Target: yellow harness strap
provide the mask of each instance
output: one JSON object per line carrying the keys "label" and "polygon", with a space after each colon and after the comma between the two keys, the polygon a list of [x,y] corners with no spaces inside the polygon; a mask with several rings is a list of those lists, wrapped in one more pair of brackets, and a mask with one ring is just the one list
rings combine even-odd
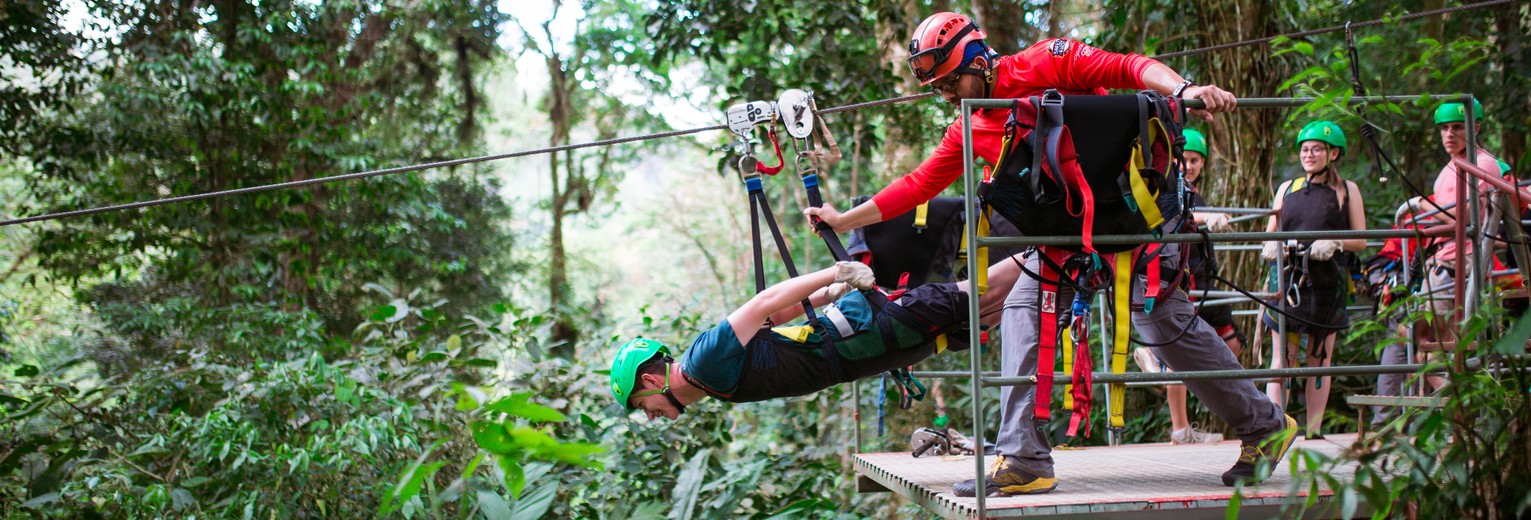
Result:
{"label": "yellow harness strap", "polygon": [[[1129,250],[1117,253],[1114,265],[1114,321],[1113,348],[1110,367],[1111,373],[1124,373],[1126,369],[1127,350],[1130,337],[1132,270],[1133,252]],[[1108,394],[1110,408],[1109,427],[1114,428],[1124,428],[1125,384],[1110,384]]]}
{"label": "yellow harness strap", "polygon": [[921,204],[915,208],[915,215],[913,227],[923,230],[927,227],[929,205],[928,201]]}
{"label": "yellow harness strap", "polygon": [[[1063,339],[1062,346],[1063,365],[1062,372],[1068,374],[1073,374],[1073,364],[1074,348],[1071,336],[1071,328],[1065,328],[1062,332]],[[1073,410],[1074,408],[1072,392],[1073,384],[1065,384],[1063,393],[1064,397],[1063,410]]]}
{"label": "yellow harness strap", "polygon": [[[989,263],[989,256],[988,247],[977,247],[975,252],[976,256],[977,272],[973,277],[976,282],[979,296],[985,294],[988,288],[987,279],[987,270]],[[980,238],[988,237],[990,232],[989,212],[980,210],[978,214],[976,236]],[[969,249],[966,228],[961,235],[957,258],[959,262],[965,262]]]}
{"label": "yellow harness strap", "polygon": [[[1133,146],[1128,175],[1131,187],[1132,196],[1143,218],[1149,229],[1156,229],[1164,220],[1158,208],[1156,200],[1158,193],[1150,190],[1139,171],[1147,167],[1145,159],[1142,154],[1142,146]],[[1159,118],[1153,118],[1148,122],[1150,142],[1147,146],[1152,146],[1152,142],[1162,139],[1168,134]]]}
{"label": "yellow harness strap", "polygon": [[935,341],[936,347],[936,353],[941,353],[947,350],[949,342],[947,335],[944,334],[937,337]]}
{"label": "yellow harness strap", "polygon": [[806,343],[813,331],[813,327],[806,325],[799,325],[797,326],[781,326],[773,328],[772,331],[798,343]]}

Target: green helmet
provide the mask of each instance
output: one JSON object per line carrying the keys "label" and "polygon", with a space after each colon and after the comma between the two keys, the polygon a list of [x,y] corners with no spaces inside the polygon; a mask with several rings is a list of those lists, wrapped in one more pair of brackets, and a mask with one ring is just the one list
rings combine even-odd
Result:
{"label": "green helmet", "polygon": [[[1463,103],[1459,102],[1450,102],[1440,105],[1436,110],[1434,116],[1434,124],[1440,124],[1452,122],[1461,122],[1465,121],[1465,107]],[[1480,121],[1484,119],[1484,111],[1481,103],[1475,98],[1473,102],[1474,119]]]}
{"label": "green helmet", "polygon": [[641,365],[658,355],[669,356],[671,352],[664,344],[640,337],[632,340],[623,345],[614,357],[610,373],[611,389],[616,399],[629,411],[634,409],[627,402],[636,384],[638,370]]}
{"label": "green helmet", "polygon": [[1507,175],[1512,173],[1511,168],[1509,164],[1502,160],[1498,160],[1498,164],[1501,169],[1501,175]]}
{"label": "green helmet", "polygon": [[1183,133],[1186,140],[1184,151],[1193,151],[1201,153],[1204,157],[1208,155],[1208,150],[1205,138],[1199,131],[1192,129],[1185,129]]}
{"label": "green helmet", "polygon": [[1341,149],[1341,157],[1345,153],[1347,145],[1347,139],[1342,129],[1332,121],[1324,120],[1310,122],[1304,126],[1298,134],[1296,142],[1297,149],[1301,151],[1301,143],[1312,140],[1320,141]]}

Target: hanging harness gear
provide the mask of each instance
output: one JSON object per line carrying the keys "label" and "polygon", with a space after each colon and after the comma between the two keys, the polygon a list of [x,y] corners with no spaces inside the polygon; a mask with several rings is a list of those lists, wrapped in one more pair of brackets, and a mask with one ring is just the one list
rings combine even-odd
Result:
{"label": "hanging harness gear", "polygon": [[[1084,245],[1064,248],[1089,253],[1112,253],[1133,249],[1136,244],[1095,247],[1093,235],[1162,234],[1162,225],[1184,211],[1177,189],[1183,158],[1182,125],[1173,101],[1151,90],[1134,95],[1066,96],[1049,89],[1043,95],[1014,100],[993,181],[981,189],[982,201],[1015,224],[1025,236],[1082,236]],[[1075,135],[1088,137],[1076,140]]]}
{"label": "hanging harness gear", "polygon": [[[775,125],[783,121],[797,151],[795,163],[811,206],[817,207],[823,204],[818,178],[818,167],[831,165],[841,157],[838,145],[819,119],[819,131],[815,132],[816,105],[810,92],[789,89],[778,101],[755,101],[732,106],[727,111],[730,130],[738,136],[736,147],[743,156],[738,164],[751,201],[751,230],[757,293],[766,287],[759,221],[763,215],[789,276],[796,277],[798,273],[783,234],[771,210],[763,189],[763,175],[775,175],[784,165]],[[820,316],[808,300],[801,302],[808,325],[770,328],[774,340],[815,347],[841,378],[846,374],[841,360],[857,361],[876,357],[890,351],[929,343],[957,327],[935,328],[898,305],[887,305],[889,298],[874,291],[861,291],[842,298]],[[890,371],[900,392],[900,408],[907,409],[925,396],[926,388],[904,368]],[[754,156],[751,138],[762,126],[777,153],[779,165],[773,169],[761,168]],[[850,257],[834,231],[827,223],[815,219],[815,228],[837,261],[849,261]]]}

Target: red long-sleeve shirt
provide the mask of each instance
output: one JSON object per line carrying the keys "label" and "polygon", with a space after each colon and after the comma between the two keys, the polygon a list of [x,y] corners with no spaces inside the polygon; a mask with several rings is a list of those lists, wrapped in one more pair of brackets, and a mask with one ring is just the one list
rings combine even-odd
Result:
{"label": "red long-sleeve shirt", "polygon": [[[1109,89],[1143,89],[1142,73],[1156,61],[1141,55],[1110,53],[1069,39],[1049,39],[1036,44],[1018,54],[1001,58],[995,65],[996,78],[992,94],[993,98],[1018,98],[1041,94],[1048,89],[1057,89],[1064,95],[1102,95]],[[933,198],[963,175],[961,117],[950,124],[938,148],[913,171],[896,180],[873,197],[884,221],[898,216]],[[986,109],[973,113],[973,146],[975,155],[985,158],[990,164],[997,164],[1005,124],[1009,116],[1009,109]]]}

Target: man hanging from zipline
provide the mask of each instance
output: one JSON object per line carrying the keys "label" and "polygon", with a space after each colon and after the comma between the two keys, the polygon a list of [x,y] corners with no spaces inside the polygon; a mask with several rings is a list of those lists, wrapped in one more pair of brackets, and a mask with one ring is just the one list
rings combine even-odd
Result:
{"label": "man hanging from zipline", "polygon": [[[968,298],[965,285],[948,283],[922,285],[890,301],[876,289],[872,269],[860,262],[839,262],[834,266],[777,283],[751,298],[714,327],[700,334],[677,360],[664,343],[639,337],[624,344],[614,356],[610,376],[613,395],[628,410],[643,410],[649,418],[662,417],[674,420],[692,403],[708,395],[729,402],[749,402],[811,394],[834,385],[909,366],[940,351],[945,342],[937,338],[950,334],[952,349],[965,349]],[[818,314],[818,322],[772,328],[771,324],[792,320],[804,312],[799,303],[807,298],[816,306],[834,302]]]}
{"label": "man hanging from zipline", "polygon": [[[1196,85],[1163,64],[1143,56],[1102,51],[1076,41],[1060,38],[1044,40],[1014,56],[1000,57],[984,43],[985,34],[969,18],[955,13],[938,13],[922,22],[911,37],[909,64],[915,77],[956,107],[965,99],[1018,99],[1015,109],[983,109],[973,113],[972,144],[975,155],[1000,165],[1020,118],[1012,118],[1029,96],[1059,104],[1106,93],[1106,88],[1147,89],[1150,95],[1202,100],[1207,110],[1197,113],[1210,121],[1213,113],[1233,110],[1236,100],[1231,93],[1211,85]],[[1057,485],[1045,425],[1051,392],[1053,349],[1063,328],[1053,316],[1062,316],[1073,290],[1059,281],[1068,251],[1042,246],[1036,253],[998,264],[989,274],[991,281],[1018,280],[1006,301],[1001,323],[1004,376],[1038,376],[1037,386],[1003,388],[997,459],[980,484],[970,479],[952,486],[956,496],[974,496],[980,488],[989,496],[1051,492]],[[1180,371],[1242,369],[1216,332],[1197,316],[1177,283],[1181,257],[1176,247],[1154,248],[1155,260],[1138,264],[1146,268],[1118,281],[1132,287],[1130,311],[1131,325],[1171,368]],[[1225,485],[1262,479],[1289,448],[1296,422],[1267,400],[1249,380],[1186,381],[1191,392],[1233,428],[1244,444],[1238,460],[1221,478]],[[960,119],[950,125],[937,149],[913,172],[893,182],[868,202],[842,214],[829,207],[805,209],[841,232],[898,216],[943,190],[963,175],[963,130]],[[1092,219],[1098,206],[1085,197],[1083,239],[1088,250],[1091,233],[1116,215]],[[1088,117],[1069,120],[1075,145],[1086,147],[1099,137],[1082,128],[1094,123]],[[1057,163],[1076,159],[1039,146],[1053,163],[1046,173],[1062,177]],[[1041,216],[1006,214],[1023,232]],[[1162,198],[1149,198],[1146,205],[1130,200],[1139,216]],[[1036,182],[1043,169],[1033,162],[1030,177],[1012,183]],[[1122,200],[1100,192],[1096,201],[1123,206]],[[1086,162],[1091,151],[1081,149],[1077,161]],[[1043,276],[1019,276],[1022,261],[1026,270]],[[1139,112],[1133,129],[1148,120]],[[1148,256],[1143,247],[1129,253]],[[1070,183],[1071,197],[1081,183]],[[1049,143],[1057,142],[1037,128]],[[1129,333],[1122,324],[1118,335]]]}

